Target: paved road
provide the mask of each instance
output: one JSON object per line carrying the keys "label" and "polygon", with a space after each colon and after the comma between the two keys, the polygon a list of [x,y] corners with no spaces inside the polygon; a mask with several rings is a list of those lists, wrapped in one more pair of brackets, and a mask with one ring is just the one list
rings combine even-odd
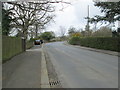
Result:
{"label": "paved road", "polygon": [[117,88],[118,86],[118,58],[117,56],[107,55],[109,54],[104,54],[99,52],[89,51],[84,49],[76,48],[72,46],[62,44],[64,43],[62,42],[57,42],[53,43],[49,43],[44,46],[46,51],[47,51],[56,70],[58,74],[59,79],[62,81],[62,84],[64,88]]}
{"label": "paved road", "polygon": [[30,49],[25,52],[21,54],[16,56],[9,61],[4,64],[3,65],[2,70],[3,68],[3,73],[2,71],[3,77],[3,82],[2,84],[3,88],[40,88],[41,80],[41,64],[40,66],[41,62],[41,50],[40,46],[35,46],[31,49]]}

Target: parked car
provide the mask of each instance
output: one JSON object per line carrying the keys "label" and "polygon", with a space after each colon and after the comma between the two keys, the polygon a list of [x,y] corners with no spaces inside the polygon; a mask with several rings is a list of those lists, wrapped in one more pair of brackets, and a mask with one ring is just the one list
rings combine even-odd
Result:
{"label": "parked car", "polygon": [[41,45],[40,40],[35,40],[34,43],[36,45],[40,45],[40,43]]}
{"label": "parked car", "polygon": [[43,44],[43,40],[40,40],[40,43]]}

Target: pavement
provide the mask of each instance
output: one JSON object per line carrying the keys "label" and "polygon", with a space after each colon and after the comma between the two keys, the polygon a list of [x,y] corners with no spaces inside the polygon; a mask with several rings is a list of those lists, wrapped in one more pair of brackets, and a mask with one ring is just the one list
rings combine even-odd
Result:
{"label": "pavement", "polygon": [[[46,64],[44,59],[44,55],[41,47],[39,45],[37,46],[32,47],[34,48],[29,49],[25,52],[12,58],[12,59],[8,61],[2,65],[2,71],[3,69],[2,74],[3,75],[2,86],[4,88],[40,88],[49,87],[49,85],[43,85],[43,80],[45,84],[47,82],[48,84],[48,79],[46,80],[45,76],[46,78],[47,76],[48,78],[46,70],[47,71],[45,64]],[[43,74],[40,73],[42,72]],[[41,78],[42,76],[42,80]]]}
{"label": "pavement", "polygon": [[79,47],[77,47],[70,45],[65,45],[64,42],[55,42],[53,43],[49,43],[45,44],[45,48],[54,67],[60,81],[63,88],[118,88],[118,56],[95,51],[93,50],[84,49]]}
{"label": "pavement", "polygon": [[45,64],[47,64],[45,56],[44,48],[43,47],[43,43],[42,45],[42,54],[41,67],[41,88],[50,88],[49,79],[48,74],[47,65]]}

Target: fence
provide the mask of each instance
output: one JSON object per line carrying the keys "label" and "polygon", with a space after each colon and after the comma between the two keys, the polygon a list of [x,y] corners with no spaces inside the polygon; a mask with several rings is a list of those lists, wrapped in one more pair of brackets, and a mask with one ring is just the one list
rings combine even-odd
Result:
{"label": "fence", "polygon": [[4,61],[10,58],[23,51],[22,46],[22,42],[21,38],[15,37],[11,37],[3,36],[2,39],[2,60]]}

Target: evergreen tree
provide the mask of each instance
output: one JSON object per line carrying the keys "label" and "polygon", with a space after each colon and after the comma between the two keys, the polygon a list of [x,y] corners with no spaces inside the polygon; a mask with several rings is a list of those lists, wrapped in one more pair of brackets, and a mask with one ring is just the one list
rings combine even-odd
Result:
{"label": "evergreen tree", "polygon": [[2,9],[2,35],[8,36],[10,31],[10,27],[11,17],[8,15],[12,12],[8,12],[10,11],[4,9],[3,7]]}
{"label": "evergreen tree", "polygon": [[101,21],[107,21],[111,23],[117,21],[115,20],[120,20],[120,1],[118,2],[95,2],[95,4],[94,5],[100,8],[102,13],[105,13],[105,15],[103,16],[96,15],[95,17],[90,19],[91,22],[98,21],[96,22]]}

